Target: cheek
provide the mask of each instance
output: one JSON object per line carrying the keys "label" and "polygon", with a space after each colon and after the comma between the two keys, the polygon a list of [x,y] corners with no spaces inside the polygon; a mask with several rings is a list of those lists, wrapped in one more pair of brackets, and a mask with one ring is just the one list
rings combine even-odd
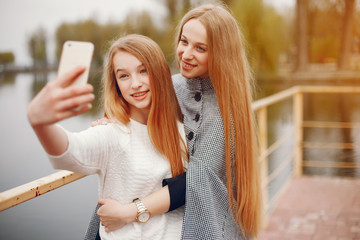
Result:
{"label": "cheek", "polygon": [[124,82],[118,81],[117,83],[120,91],[122,94],[122,95],[126,94],[128,87],[126,83]]}
{"label": "cheek", "polygon": [[206,55],[204,55],[200,57],[199,60],[201,63],[201,64],[204,68],[208,68],[208,56]]}
{"label": "cheek", "polygon": [[179,44],[176,50],[177,56],[183,55],[181,54],[184,52],[182,46]]}

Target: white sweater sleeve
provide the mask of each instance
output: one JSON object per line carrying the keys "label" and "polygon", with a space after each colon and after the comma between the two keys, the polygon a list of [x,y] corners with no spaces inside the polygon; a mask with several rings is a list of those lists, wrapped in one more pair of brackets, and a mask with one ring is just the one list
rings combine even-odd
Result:
{"label": "white sweater sleeve", "polygon": [[68,137],[68,147],[65,153],[57,156],[47,155],[54,169],[62,169],[88,175],[98,173],[106,167],[106,162],[109,158],[110,150],[116,141],[114,134],[111,134],[112,127],[110,123],[109,125],[92,127],[79,133],[72,133],[63,128]]}

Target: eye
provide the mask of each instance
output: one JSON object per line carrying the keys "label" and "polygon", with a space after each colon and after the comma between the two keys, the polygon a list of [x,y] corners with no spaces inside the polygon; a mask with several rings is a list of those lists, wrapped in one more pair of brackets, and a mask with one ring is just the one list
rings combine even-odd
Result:
{"label": "eye", "polygon": [[147,68],[146,70],[145,68],[141,70],[140,73],[147,73]]}
{"label": "eye", "polygon": [[198,46],[197,49],[202,52],[205,52],[206,50],[204,47],[200,46]]}
{"label": "eye", "polygon": [[188,41],[186,39],[182,38],[181,37],[180,42],[184,45],[188,44]]}
{"label": "eye", "polygon": [[128,77],[128,75],[126,74],[119,74],[118,77],[120,79],[124,79]]}

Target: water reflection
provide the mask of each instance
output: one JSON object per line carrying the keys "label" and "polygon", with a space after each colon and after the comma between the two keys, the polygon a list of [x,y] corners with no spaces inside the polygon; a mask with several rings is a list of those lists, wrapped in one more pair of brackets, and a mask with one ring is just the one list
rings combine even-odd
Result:
{"label": "water reflection", "polygon": [[8,74],[4,75],[0,74],[0,88],[6,85],[10,85],[15,83],[16,74]]}
{"label": "water reflection", "polygon": [[[304,119],[307,121],[343,122],[350,122],[359,123],[360,119],[358,106],[360,106],[360,98],[359,94],[306,94],[304,100]],[[355,145],[359,144],[359,128],[304,128],[304,141],[311,142],[344,143],[351,143]],[[360,162],[358,151],[357,149],[337,149],[325,148],[311,149],[311,148],[304,149],[304,159],[307,160],[323,161],[344,162]],[[308,168],[308,167],[303,169],[305,174],[318,175],[352,177],[359,177],[360,175],[359,170],[350,168]]]}
{"label": "water reflection", "polygon": [[29,101],[36,96],[39,91],[47,84],[48,80],[48,73],[40,72],[42,73],[34,73],[33,76],[31,98],[30,97]]}

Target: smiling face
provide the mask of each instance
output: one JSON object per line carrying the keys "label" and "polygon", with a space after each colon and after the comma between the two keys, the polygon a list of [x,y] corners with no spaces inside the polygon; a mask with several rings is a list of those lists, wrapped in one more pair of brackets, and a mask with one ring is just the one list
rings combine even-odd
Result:
{"label": "smiling face", "polygon": [[123,51],[120,51],[114,54],[113,61],[113,66],[114,72],[119,89],[122,95],[125,100],[129,105],[130,113],[130,117],[135,120],[142,123],[146,124],[150,109],[151,105],[151,96],[149,76],[145,67],[135,56],[127,52]]}
{"label": "smiling face", "polygon": [[177,55],[180,68],[180,72],[184,77],[189,78],[193,78],[197,77],[204,78],[208,77],[208,55],[207,34],[206,30],[204,26],[198,19],[192,19],[184,24],[178,45],[177,50]]}

